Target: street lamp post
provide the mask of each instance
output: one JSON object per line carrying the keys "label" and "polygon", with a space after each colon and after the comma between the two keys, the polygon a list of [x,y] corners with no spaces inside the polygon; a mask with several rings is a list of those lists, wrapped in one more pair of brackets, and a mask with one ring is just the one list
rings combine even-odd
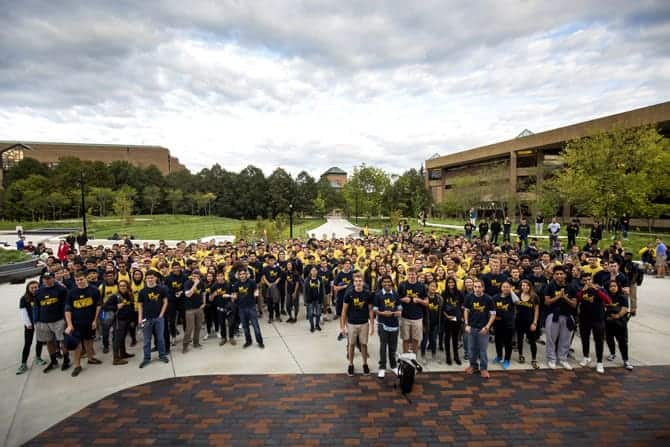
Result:
{"label": "street lamp post", "polygon": [[289,214],[290,234],[290,239],[293,239],[293,205],[291,202],[289,205]]}
{"label": "street lamp post", "polygon": [[86,215],[85,198],[85,191],[84,176],[83,172],[84,171],[80,172],[80,179],[81,201],[81,205],[83,224],[83,231],[84,235],[88,236],[87,229]]}

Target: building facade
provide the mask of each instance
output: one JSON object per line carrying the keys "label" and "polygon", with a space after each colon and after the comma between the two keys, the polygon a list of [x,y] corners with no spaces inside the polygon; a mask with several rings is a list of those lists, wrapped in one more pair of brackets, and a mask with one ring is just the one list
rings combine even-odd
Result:
{"label": "building facade", "polygon": [[[526,130],[514,139],[442,156],[434,156],[425,162],[426,172],[426,183],[436,204],[442,202],[446,191],[458,186],[459,179],[465,176],[476,176],[486,181],[492,175],[500,186],[516,196],[521,203],[534,200],[533,186],[543,181],[545,173],[562,167],[560,155],[567,142],[604,131],[632,128],[648,125],[655,125],[663,135],[670,136],[670,102],[658,104],[534,134]],[[564,218],[569,215],[570,209],[563,209]],[[482,198],[483,203],[488,198]]]}
{"label": "building facade", "polygon": [[332,187],[339,190],[343,188],[348,182],[347,173],[343,170],[337,167],[332,167],[321,175],[321,179],[325,177],[328,180]]}
{"label": "building facade", "polygon": [[178,171],[186,169],[177,158],[172,156],[168,148],[157,146],[97,144],[8,141],[7,141],[0,141],[0,151],[1,171],[7,170],[24,158],[32,158],[51,166],[57,165],[62,157],[75,157],[83,161],[99,161],[107,164],[116,161],[126,161],[136,166],[143,167],[154,165],[165,175]]}

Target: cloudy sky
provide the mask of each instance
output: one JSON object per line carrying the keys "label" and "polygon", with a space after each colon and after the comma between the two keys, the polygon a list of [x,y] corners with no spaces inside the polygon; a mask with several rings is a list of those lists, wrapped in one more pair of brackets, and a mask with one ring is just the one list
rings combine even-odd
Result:
{"label": "cloudy sky", "polygon": [[593,118],[670,100],[670,1],[625,0],[544,2],[527,0],[455,1],[257,1],[69,2],[0,0],[0,140],[58,141],[164,145],[194,172],[217,162],[235,172],[252,163],[269,173],[279,165],[296,174],[304,168],[315,175],[335,164],[348,171],[364,162],[397,174],[437,153],[444,154],[515,137],[524,127],[536,132]]}

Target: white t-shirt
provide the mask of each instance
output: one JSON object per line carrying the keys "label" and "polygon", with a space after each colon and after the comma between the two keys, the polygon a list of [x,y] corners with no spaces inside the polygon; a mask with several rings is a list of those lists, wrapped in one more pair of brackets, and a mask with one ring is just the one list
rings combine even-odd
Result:
{"label": "white t-shirt", "polygon": [[551,234],[558,234],[560,230],[560,224],[556,222],[553,222],[548,225],[548,229]]}

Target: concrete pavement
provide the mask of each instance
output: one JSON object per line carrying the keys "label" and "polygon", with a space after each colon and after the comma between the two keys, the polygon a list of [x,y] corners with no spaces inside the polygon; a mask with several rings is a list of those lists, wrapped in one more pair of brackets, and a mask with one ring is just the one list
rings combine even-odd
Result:
{"label": "concrete pavement", "polygon": [[[178,376],[213,374],[260,374],[345,373],[345,341],[337,342],[338,323],[334,322],[323,322],[323,332],[310,333],[303,306],[301,318],[297,324],[279,323],[269,325],[265,319],[261,325],[266,347],[263,351],[255,345],[245,350],[240,345],[219,347],[216,338],[205,341],[203,350],[192,350],[184,355],[178,347],[174,350],[169,365],[156,361],[142,370],[138,369],[141,353],[140,345],[130,351],[137,355],[126,366],[112,366],[111,354],[98,356],[105,362],[98,366],[89,366],[82,362],[84,370],[78,378],[72,378],[69,372],[54,371],[43,375],[42,369],[33,365],[27,374],[15,376],[23,341],[23,329],[18,314],[17,304],[24,287],[20,285],[1,285],[0,334],[4,342],[0,348],[0,441],[11,446],[20,444],[88,404],[119,390],[142,383]],[[634,365],[670,365],[670,330],[667,323],[670,319],[670,279],[659,280],[648,276],[640,290],[638,314],[630,323],[630,341],[631,359]],[[427,366],[426,371],[451,371],[460,375],[463,368],[432,362]],[[371,369],[375,372],[378,356],[378,340],[376,334],[370,341]],[[528,363],[522,365],[517,362],[518,355],[513,353],[512,369],[529,369]],[[576,358],[581,359],[580,341],[576,338],[574,344]],[[539,345],[539,359],[544,367],[544,347]],[[620,367],[620,357],[614,362],[606,362],[606,367]],[[495,374],[502,374],[495,364],[490,369]],[[493,358],[494,348],[492,343],[489,347],[489,355]],[[356,366],[360,372],[360,359],[356,360]],[[34,346],[29,362],[34,360]]]}

